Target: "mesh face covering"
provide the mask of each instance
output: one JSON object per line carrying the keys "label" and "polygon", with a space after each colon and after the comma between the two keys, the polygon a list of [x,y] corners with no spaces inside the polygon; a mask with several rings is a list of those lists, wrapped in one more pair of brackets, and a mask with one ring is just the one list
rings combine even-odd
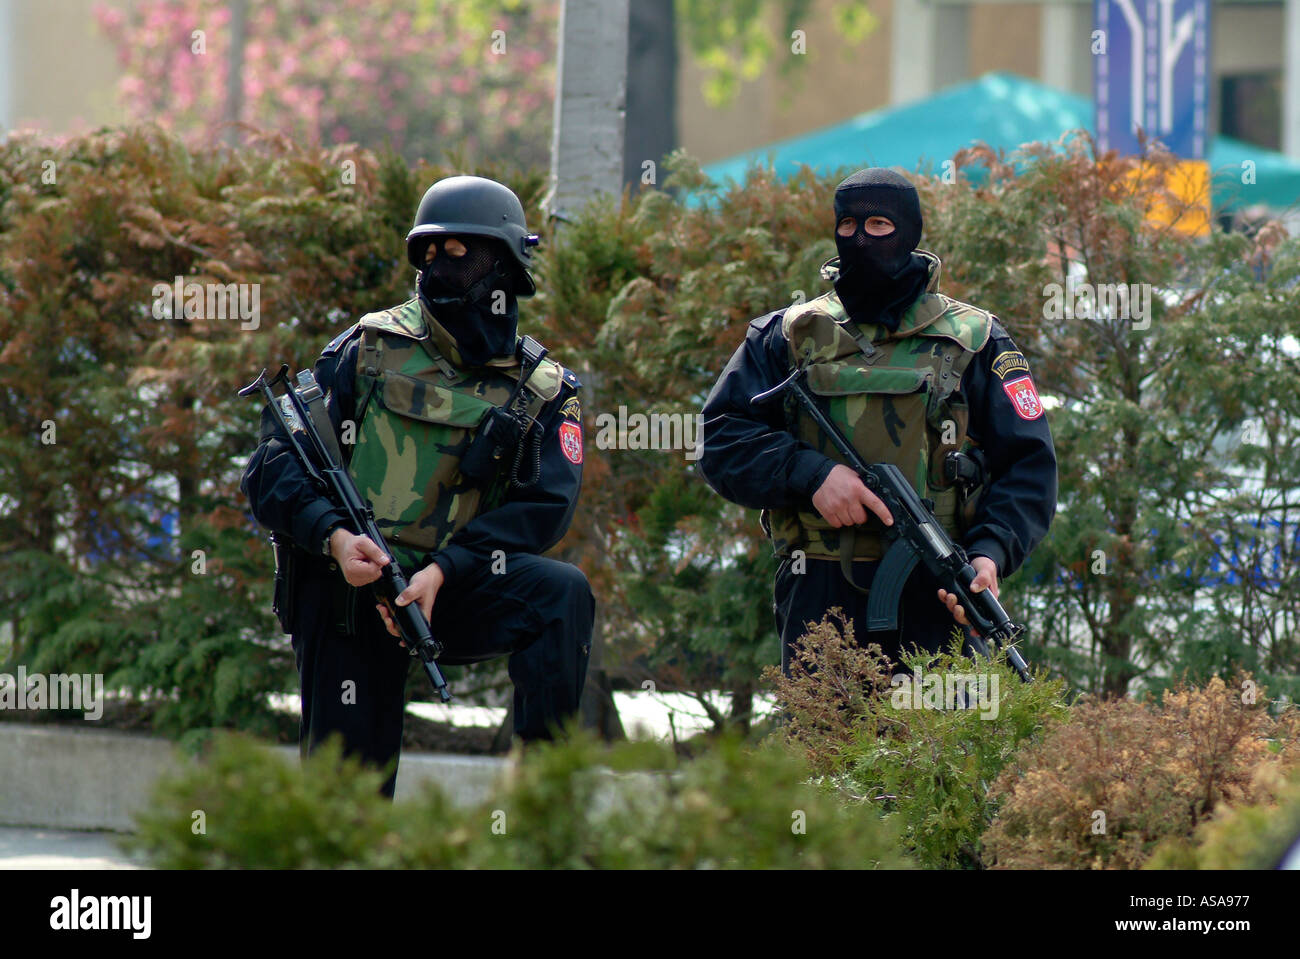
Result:
{"label": "mesh face covering", "polygon": [[435,256],[424,272],[428,275],[427,285],[431,287],[432,299],[456,299],[464,296],[475,283],[487,276],[494,268],[497,262],[509,255],[498,241],[477,237],[466,237],[461,240],[466,245],[466,254],[457,258],[448,255],[444,247],[440,244]]}
{"label": "mesh face covering", "polygon": [[[516,342],[518,310],[514,289],[514,277],[509,268],[509,252],[495,238],[462,237],[467,252],[461,257],[449,257],[441,243],[432,261],[421,271],[419,289],[428,309],[454,340],[463,360],[470,366],[481,366],[493,358],[513,354]],[[504,291],[504,313],[492,312],[493,304],[503,302],[497,291]],[[498,272],[497,263],[504,268]]]}
{"label": "mesh face covering", "polygon": [[[834,206],[836,225],[847,215],[855,219],[855,232],[850,236],[834,235],[842,269],[836,288],[849,311],[870,322],[883,322],[892,328],[897,328],[898,317],[924,288],[928,273],[925,260],[912,256],[921,236],[923,222],[917,191],[904,177],[885,168],[869,168],[851,175],[840,183],[835,193]],[[872,216],[887,217],[896,227],[887,236],[871,236],[864,229],[865,221]]]}

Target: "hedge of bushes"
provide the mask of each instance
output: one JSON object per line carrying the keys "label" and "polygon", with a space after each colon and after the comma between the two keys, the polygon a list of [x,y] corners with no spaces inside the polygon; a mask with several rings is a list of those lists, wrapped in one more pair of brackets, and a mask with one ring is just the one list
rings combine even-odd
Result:
{"label": "hedge of bushes", "polygon": [[469,809],[454,806],[432,785],[416,799],[390,804],[376,795],[381,775],[341,760],[337,748],[322,750],[298,769],[247,738],[220,740],[201,763],[161,785],[131,844],[164,868],[279,867],[660,868],[1256,868],[1274,866],[1300,831],[1300,719],[1295,708],[1270,703],[1248,677],[1176,688],[1157,702],[1063,700],[1064,685],[1044,678],[1026,686],[1001,659],[991,663],[964,658],[957,643],[940,657],[912,656],[913,685],[898,681],[876,647],[858,648],[850,627],[830,615],[809,632],[790,678],[775,678],[783,725],[757,747],[728,734],[712,738],[688,761],[656,742],[607,747],[574,730],[567,742],[534,746],[514,756],[507,780],[487,802]]}

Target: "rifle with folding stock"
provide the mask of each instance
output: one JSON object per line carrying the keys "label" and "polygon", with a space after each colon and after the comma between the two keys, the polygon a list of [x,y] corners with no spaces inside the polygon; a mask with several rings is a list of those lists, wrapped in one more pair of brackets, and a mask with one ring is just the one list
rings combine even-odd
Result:
{"label": "rifle with folding stock", "polygon": [[1028,666],[1014,644],[1025,628],[1013,622],[990,589],[974,592],[969,589],[977,574],[963,549],[954,543],[896,465],[866,463],[839,428],[825,414],[806,385],[806,370],[800,367],[778,385],[750,399],[757,406],[789,390],[868,488],[884,502],[895,522],[883,528],[885,537],[892,541],[873,579],[867,610],[868,631],[897,629],[898,605],[903,586],[918,562],[923,564],[945,590],[957,597],[977,635],[970,638],[979,653],[991,659],[986,639],[1005,649],[1009,663],[1025,683],[1032,682]]}
{"label": "rifle with folding stock", "polygon": [[[289,366],[285,363],[269,382],[263,369],[255,381],[239,391],[241,397],[261,392],[286,435],[300,463],[318,489],[348,515],[352,528],[369,539],[390,558],[373,587],[393,614],[405,646],[418,656],[441,702],[449,702],[452,696],[436,662],[443,648],[433,637],[427,620],[416,601],[400,607],[393,601],[409,584],[375,523],[373,510],[361,495],[345,465],[324,406],[320,389],[310,369],[297,373],[298,387],[294,387],[288,377]],[[311,450],[310,456],[296,436],[301,432]],[[277,397],[272,389],[282,383],[285,387],[284,395]]]}

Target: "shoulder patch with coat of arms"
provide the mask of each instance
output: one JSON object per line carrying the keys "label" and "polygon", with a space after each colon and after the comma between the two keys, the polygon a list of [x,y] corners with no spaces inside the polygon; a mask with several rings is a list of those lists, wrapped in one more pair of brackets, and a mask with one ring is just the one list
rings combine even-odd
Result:
{"label": "shoulder patch with coat of arms", "polygon": [[1026,375],[1002,384],[1003,389],[1011,401],[1017,415],[1024,420],[1034,420],[1043,415],[1044,409],[1032,380],[1030,376]]}
{"label": "shoulder patch with coat of arms", "polygon": [[575,465],[580,465],[583,461],[583,442],[581,425],[566,418],[561,422],[558,433],[561,449],[566,458]]}

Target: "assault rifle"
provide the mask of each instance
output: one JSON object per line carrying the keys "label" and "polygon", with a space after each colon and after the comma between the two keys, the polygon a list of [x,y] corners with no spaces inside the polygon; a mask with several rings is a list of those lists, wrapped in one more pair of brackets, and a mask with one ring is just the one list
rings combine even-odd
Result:
{"label": "assault rifle", "polygon": [[[377,593],[391,611],[400,631],[403,643],[419,657],[436,692],[444,704],[452,699],[447,683],[435,662],[443,648],[432,636],[429,624],[416,601],[400,607],[393,601],[409,585],[377,526],[372,509],[359,492],[351,475],[342,462],[341,454],[321,398],[321,392],[310,369],[297,373],[298,387],[294,387],[288,377],[289,366],[285,363],[269,382],[264,368],[255,381],[239,391],[239,396],[249,396],[260,391],[285,433],[299,461],[317,488],[348,515],[352,528],[370,539],[391,560],[381,568],[380,579],[373,584]],[[301,431],[312,451],[310,456],[296,436]],[[282,383],[285,387],[284,395],[277,397],[272,388]]]}
{"label": "assault rifle", "polygon": [[867,630],[897,629],[899,599],[904,583],[920,561],[946,591],[955,595],[978,635],[970,638],[978,653],[991,659],[985,638],[1005,649],[1008,661],[1025,683],[1033,681],[1026,663],[1013,644],[1025,627],[1015,624],[989,589],[973,593],[969,588],[977,574],[962,548],[951,539],[899,469],[891,464],[867,464],[835,424],[825,415],[806,385],[806,369],[798,368],[779,385],[750,399],[754,405],[765,403],[789,389],[851,467],[856,471],[866,487],[883,501],[895,522],[883,528],[885,537],[892,541],[873,579],[867,610]]}

